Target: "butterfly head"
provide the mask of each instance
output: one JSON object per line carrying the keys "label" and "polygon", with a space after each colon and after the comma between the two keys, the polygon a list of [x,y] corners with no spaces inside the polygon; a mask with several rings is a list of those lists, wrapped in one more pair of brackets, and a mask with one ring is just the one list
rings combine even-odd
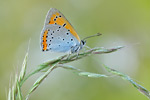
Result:
{"label": "butterfly head", "polygon": [[71,47],[71,53],[79,52],[86,44],[86,39],[97,36],[100,36],[102,34],[98,33],[97,34],[90,36],[87,37],[80,41],[80,44],[76,45]]}
{"label": "butterfly head", "polygon": [[80,46],[80,51],[86,44],[86,39],[97,36],[100,36],[102,34],[98,33],[96,34],[91,36],[85,37],[85,38],[81,40],[80,44],[79,48]]}
{"label": "butterfly head", "polygon": [[80,44],[76,45],[71,47],[71,53],[75,53],[78,52],[85,46],[86,42],[87,41],[82,40],[81,39]]}

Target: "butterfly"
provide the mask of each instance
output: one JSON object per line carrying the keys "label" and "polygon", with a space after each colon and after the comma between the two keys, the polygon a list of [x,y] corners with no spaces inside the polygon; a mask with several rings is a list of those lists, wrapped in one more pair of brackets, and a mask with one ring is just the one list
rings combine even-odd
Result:
{"label": "butterfly", "polygon": [[74,53],[78,52],[85,46],[86,42],[85,40],[80,40],[80,39],[77,33],[69,22],[61,12],[54,8],[52,8],[48,11],[45,21],[44,26],[41,33],[41,45],[42,51],[46,51],[61,52],[67,52]]}

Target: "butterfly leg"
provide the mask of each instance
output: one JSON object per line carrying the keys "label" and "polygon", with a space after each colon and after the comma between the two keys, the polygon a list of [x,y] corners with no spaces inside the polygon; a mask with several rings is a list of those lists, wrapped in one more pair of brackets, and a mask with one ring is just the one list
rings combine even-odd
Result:
{"label": "butterfly leg", "polygon": [[91,49],[90,47],[86,46],[85,45],[86,48]]}
{"label": "butterfly leg", "polygon": [[76,56],[75,58],[76,60],[79,56],[80,48],[80,46],[76,52]]}
{"label": "butterfly leg", "polygon": [[83,53],[85,53],[88,48],[90,51],[91,48],[87,46],[84,46],[87,48],[83,48]]}
{"label": "butterfly leg", "polygon": [[71,52],[69,53],[68,54],[66,58],[68,60],[69,60],[72,53]]}

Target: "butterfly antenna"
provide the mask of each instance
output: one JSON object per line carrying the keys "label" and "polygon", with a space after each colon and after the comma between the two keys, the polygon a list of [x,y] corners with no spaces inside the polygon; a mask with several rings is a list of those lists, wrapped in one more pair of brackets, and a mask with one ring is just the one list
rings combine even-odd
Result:
{"label": "butterfly antenna", "polygon": [[85,40],[89,38],[102,35],[101,33],[97,33],[97,34],[89,36],[84,38],[83,40]]}

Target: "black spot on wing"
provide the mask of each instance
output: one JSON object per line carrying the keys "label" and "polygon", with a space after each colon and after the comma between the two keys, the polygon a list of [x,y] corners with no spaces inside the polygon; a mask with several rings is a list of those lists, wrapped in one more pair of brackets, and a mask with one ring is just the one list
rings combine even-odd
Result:
{"label": "black spot on wing", "polygon": [[65,33],[68,35],[69,35],[69,33]]}
{"label": "black spot on wing", "polygon": [[66,25],[66,24],[67,23],[63,24],[63,27],[67,26]]}

